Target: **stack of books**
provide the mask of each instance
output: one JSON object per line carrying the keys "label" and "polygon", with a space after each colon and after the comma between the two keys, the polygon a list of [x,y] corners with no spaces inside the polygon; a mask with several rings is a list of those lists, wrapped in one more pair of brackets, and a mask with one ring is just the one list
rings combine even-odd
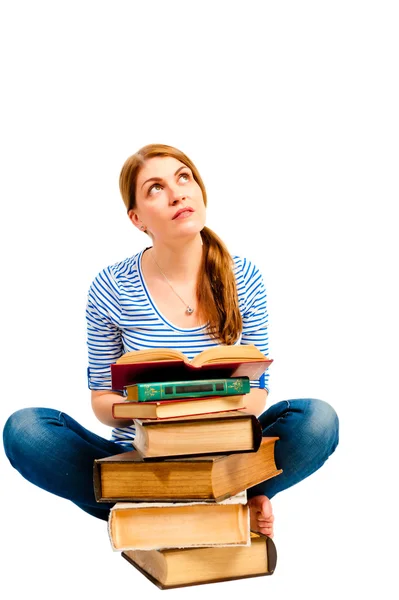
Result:
{"label": "stack of books", "polygon": [[280,473],[274,461],[274,447],[277,437],[262,438],[261,425],[255,416],[245,412],[245,398],[250,390],[250,379],[258,378],[272,362],[253,346],[218,346],[202,353],[190,362],[182,353],[161,349],[126,353],[111,367],[113,388],[126,390],[125,400],[113,405],[113,416],[119,419],[133,419],[136,429],[135,450],[94,461],[94,486],[97,502],[116,502],[110,512],[108,530],[112,547],[149,579],[162,589],[271,574],[276,565],[276,549],[271,539],[261,534],[250,531],[250,517],[246,489]]}

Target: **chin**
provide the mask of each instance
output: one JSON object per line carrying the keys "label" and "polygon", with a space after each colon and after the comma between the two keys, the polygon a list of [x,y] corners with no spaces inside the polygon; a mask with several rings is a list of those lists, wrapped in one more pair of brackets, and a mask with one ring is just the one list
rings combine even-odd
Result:
{"label": "chin", "polygon": [[192,220],[184,223],[179,224],[179,227],[175,230],[174,234],[177,238],[181,235],[191,235],[198,234],[204,227],[205,223],[197,221]]}

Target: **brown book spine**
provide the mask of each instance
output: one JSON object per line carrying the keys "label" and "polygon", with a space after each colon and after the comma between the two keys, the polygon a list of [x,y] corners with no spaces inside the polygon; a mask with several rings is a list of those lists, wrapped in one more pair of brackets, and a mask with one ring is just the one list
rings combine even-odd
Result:
{"label": "brown book spine", "polygon": [[255,415],[251,415],[251,419],[253,435],[253,442],[254,446],[252,451],[256,452],[259,448],[262,440],[263,433],[261,424],[259,420]]}
{"label": "brown book spine", "polygon": [[95,498],[97,502],[103,502],[102,497],[101,473],[101,466],[100,464],[96,459],[93,464],[93,486]]}
{"label": "brown book spine", "polygon": [[[276,567],[277,561],[277,552],[276,547],[273,541],[270,537],[264,536],[266,537],[266,541],[268,561],[268,574],[270,575],[274,573]],[[257,531],[258,535],[259,535],[263,536],[264,535],[258,532]]]}

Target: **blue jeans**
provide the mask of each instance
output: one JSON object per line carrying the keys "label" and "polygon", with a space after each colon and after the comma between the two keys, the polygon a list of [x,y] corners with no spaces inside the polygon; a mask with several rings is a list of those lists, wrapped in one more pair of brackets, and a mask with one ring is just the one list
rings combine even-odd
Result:
{"label": "blue jeans", "polygon": [[[53,409],[41,408],[26,408],[13,413],[6,422],[3,434],[5,452],[11,463],[27,480],[45,490],[69,500],[88,513],[106,521],[112,504],[96,503],[93,487],[93,460],[124,452],[130,449],[107,440],[87,430],[66,414]],[[270,498],[304,479],[320,468],[338,445],[338,418],[332,407],[324,401],[309,399],[297,399],[277,403],[268,408],[259,418],[265,436],[276,436],[280,438],[275,447],[276,466],[284,472],[247,490],[248,498],[264,493]]]}

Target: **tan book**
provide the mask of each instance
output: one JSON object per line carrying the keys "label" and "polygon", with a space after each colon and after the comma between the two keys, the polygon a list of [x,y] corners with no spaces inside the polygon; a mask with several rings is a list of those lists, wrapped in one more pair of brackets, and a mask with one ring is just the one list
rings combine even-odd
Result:
{"label": "tan book", "polygon": [[250,546],[217,547],[157,550],[146,551],[138,550],[130,550],[122,552],[122,557],[137,569],[153,583],[161,589],[166,589],[232,580],[243,578],[267,575],[271,575],[275,569],[277,561],[276,547],[271,538],[267,537],[262,534],[250,532]]}
{"label": "tan book", "polygon": [[218,413],[176,418],[165,420],[152,420],[134,419],[136,432],[133,444],[144,458],[187,456],[240,452],[253,452],[258,449],[262,438],[262,429],[259,421],[254,415],[241,411],[230,411]]}
{"label": "tan book", "polygon": [[254,345],[238,345],[224,346],[216,345],[203,351],[190,360],[185,354],[178,350],[167,348],[158,348],[126,352],[111,365],[112,389],[121,390],[130,385],[145,382],[218,378],[245,377],[252,379],[258,379],[267,369],[274,360],[267,357]]}
{"label": "tan book", "polygon": [[190,361],[184,353],[178,350],[169,348],[154,348],[143,350],[126,352],[121,357],[117,359],[116,364],[135,363],[139,363],[149,361],[176,360],[181,360],[184,362],[189,363],[194,367],[200,367],[206,364],[225,362],[229,362],[232,360],[249,361],[256,360],[265,361],[265,356],[255,345],[241,345],[237,344],[228,346],[216,345],[203,351],[198,354]]}
{"label": "tan book", "polygon": [[216,546],[249,545],[250,535],[249,509],[247,502],[246,491],[218,503],[201,502],[187,503],[143,503],[131,503],[125,502],[117,503],[111,508],[108,523],[108,531],[113,550],[149,550],[153,549]]}
{"label": "tan book", "polygon": [[275,467],[274,450],[277,437],[263,437],[259,449],[255,452],[236,453],[220,455],[206,455],[188,458],[158,459],[145,462],[138,452],[133,450],[94,461],[94,485],[95,497],[98,502],[141,501],[179,501],[186,502],[204,500],[221,501],[283,472]]}
{"label": "tan book", "polygon": [[153,401],[141,402],[130,402],[126,401],[122,402],[114,403],[112,407],[113,418],[120,419],[164,419],[185,416],[191,416],[210,413],[216,413],[245,408],[245,395],[238,395],[236,396],[229,396],[206,398],[202,398],[190,400]]}

